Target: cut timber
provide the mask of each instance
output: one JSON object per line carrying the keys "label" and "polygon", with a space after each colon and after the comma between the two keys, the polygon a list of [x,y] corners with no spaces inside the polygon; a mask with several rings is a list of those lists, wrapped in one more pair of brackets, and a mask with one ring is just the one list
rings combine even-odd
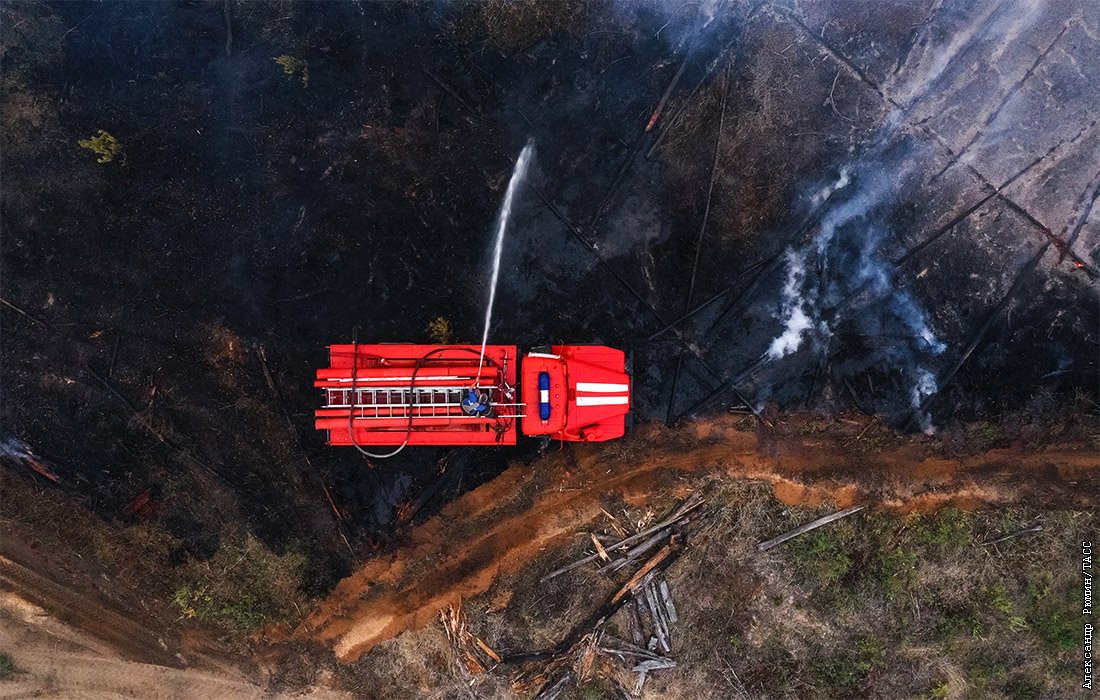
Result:
{"label": "cut timber", "polygon": [[677,664],[674,660],[667,658],[659,658],[646,660],[638,663],[632,670],[639,673],[663,669],[675,668]]}
{"label": "cut timber", "polygon": [[677,538],[673,537],[668,544],[663,547],[634,574],[619,590],[613,597],[611,601],[612,605],[620,602],[627,594],[632,592],[642,584],[643,580],[676,553],[680,551],[680,544]]}
{"label": "cut timber", "polygon": [[[704,498],[694,493],[670,516],[664,520],[623,540],[616,544],[606,547],[605,551],[609,553],[631,545],[661,530],[666,528],[682,519],[690,512],[704,503]],[[591,555],[560,568],[544,576],[540,581],[544,582],[599,558],[599,554]]]}
{"label": "cut timber", "polygon": [[660,583],[659,588],[662,600],[669,622],[675,624],[678,620],[678,616],[671,596],[669,587],[666,581],[662,580]]}
{"label": "cut timber", "polygon": [[601,568],[601,572],[606,573],[612,573],[622,568],[635,561],[643,554],[647,552],[669,536],[669,528],[664,528],[643,543],[625,553],[625,557],[610,563]]}
{"label": "cut timber", "polygon": [[866,505],[857,505],[817,519],[803,525],[779,536],[761,543],[757,545],[758,550],[762,552],[767,551],[791,539],[810,531],[858,512],[866,508]]}

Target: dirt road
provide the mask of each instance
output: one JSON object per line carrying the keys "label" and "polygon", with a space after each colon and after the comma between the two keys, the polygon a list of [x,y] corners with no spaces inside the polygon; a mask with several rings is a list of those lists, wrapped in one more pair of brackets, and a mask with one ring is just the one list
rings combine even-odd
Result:
{"label": "dirt road", "polygon": [[0,700],[34,697],[88,700],[115,698],[141,698],[151,700],[174,698],[217,698],[227,700],[239,700],[282,697],[303,697],[324,700],[349,697],[344,694],[326,690],[315,690],[304,695],[286,696],[271,692],[239,672],[175,668],[123,659],[113,648],[96,637],[63,623],[42,608],[9,591],[0,591],[0,649],[12,656],[18,669],[16,674],[0,682]]}
{"label": "dirt road", "polygon": [[677,433],[653,426],[627,442],[606,446],[582,445],[567,447],[533,464],[512,467],[495,480],[471,492],[410,533],[406,544],[393,554],[370,562],[339,584],[335,592],[306,619],[295,635],[331,646],[340,660],[351,663],[380,642],[430,622],[445,604],[485,591],[497,576],[514,572],[555,542],[597,516],[605,499],[618,496],[629,503],[644,503],[648,494],[671,492],[717,474],[770,482],[779,501],[807,504],[833,502],[842,507],[859,501],[904,513],[950,505],[967,509],[1026,501],[1048,507],[1082,507],[1095,504],[1100,466],[1093,447],[1082,443],[1051,444],[1041,448],[987,450],[971,456],[952,456],[944,442],[923,437],[895,440],[896,444],[864,449],[860,442],[867,430],[856,422],[823,434],[812,419],[792,418],[774,430],[758,433],[738,429],[732,419],[699,422]]}

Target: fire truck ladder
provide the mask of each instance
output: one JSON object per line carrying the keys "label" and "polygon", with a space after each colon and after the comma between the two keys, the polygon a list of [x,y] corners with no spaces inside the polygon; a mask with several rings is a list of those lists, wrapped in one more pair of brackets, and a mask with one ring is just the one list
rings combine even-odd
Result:
{"label": "fire truck ladder", "polygon": [[[461,402],[468,388],[461,386],[431,387],[389,386],[385,387],[326,387],[326,409],[343,409],[354,411],[354,419],[380,419],[407,418],[411,414],[413,418],[456,418],[469,417],[461,410]],[[499,387],[483,386],[480,391],[487,393],[491,404],[495,404]]]}

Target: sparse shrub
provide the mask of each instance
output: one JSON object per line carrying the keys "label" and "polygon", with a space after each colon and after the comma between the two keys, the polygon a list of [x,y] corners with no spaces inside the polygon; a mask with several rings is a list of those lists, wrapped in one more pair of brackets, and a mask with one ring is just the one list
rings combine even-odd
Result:
{"label": "sparse shrub", "polygon": [[441,344],[450,344],[453,339],[452,329],[450,323],[446,318],[440,316],[429,322],[427,330],[429,335],[434,342]]}
{"label": "sparse shrub", "polygon": [[935,632],[940,639],[945,640],[955,637],[981,637],[983,630],[983,626],[977,610],[973,607],[968,605],[946,607],[940,612],[935,624]]}
{"label": "sparse shrub", "polygon": [[1032,580],[1027,583],[1027,592],[1029,599],[1033,602],[1040,602],[1048,597],[1052,592],[1049,581],[1049,575],[1045,575],[1037,580]]}
{"label": "sparse shrub", "polygon": [[1047,696],[1043,685],[1036,682],[1035,680],[1023,675],[1017,674],[1010,679],[1002,688],[1006,696],[1014,700],[1038,700]]}
{"label": "sparse shrub", "polygon": [[988,606],[1000,612],[1007,614],[1013,612],[1014,606],[1003,583],[999,582],[988,586],[983,586],[982,592],[986,599]]}
{"label": "sparse shrub", "polygon": [[589,682],[582,685],[578,688],[581,700],[604,700],[608,697],[600,686],[594,683]]}
{"label": "sparse shrub", "polygon": [[823,586],[831,585],[841,580],[847,573],[851,565],[851,560],[836,536],[824,530],[815,530],[787,543],[785,553],[789,561],[801,571],[805,580],[819,583]]}
{"label": "sparse shrub", "polygon": [[269,607],[256,594],[249,592],[242,592],[238,595],[227,599],[215,598],[205,586],[194,587],[189,585],[183,585],[175,591],[172,602],[180,611],[183,618],[218,622],[242,631],[250,631],[264,624],[270,613]]}
{"label": "sparse shrub", "polygon": [[1004,434],[1001,426],[995,423],[989,422],[982,422],[975,427],[973,432],[976,443],[983,449],[988,448],[1003,439]]}
{"label": "sparse shrub", "polygon": [[292,617],[305,560],[300,553],[291,552],[281,555],[274,554],[255,538],[249,537],[243,543],[223,545],[198,575],[177,588],[172,597],[172,602],[184,618],[215,622],[239,631],[251,631],[266,623],[286,620]]}
{"label": "sparse shrub", "polygon": [[284,54],[272,59],[281,66],[285,75],[289,77],[293,77],[297,75],[301,80],[303,87],[309,87],[310,73],[308,61],[304,59]]}
{"label": "sparse shrub", "polygon": [[921,517],[913,529],[913,536],[918,544],[931,548],[941,555],[957,554],[972,545],[973,540],[969,518],[965,513],[954,508],[947,508],[933,515]]}
{"label": "sparse shrub", "polygon": [[1078,642],[1079,629],[1075,620],[1061,611],[1055,611],[1045,614],[1039,614],[1032,617],[1029,623],[1047,648],[1053,651],[1069,651],[1075,649]]}
{"label": "sparse shrub", "polygon": [[114,158],[121,150],[121,144],[118,139],[105,130],[99,129],[97,134],[88,138],[79,140],[78,145],[82,148],[89,150],[98,155],[97,162],[102,164],[111,162]]}
{"label": "sparse shrub", "polygon": [[0,680],[4,680],[19,672],[19,670],[14,661],[14,660],[8,653],[0,652]]}
{"label": "sparse shrub", "polygon": [[926,695],[922,696],[928,700],[947,700],[951,686],[949,681],[945,681],[934,686]]}
{"label": "sparse shrub", "polygon": [[851,659],[842,654],[837,656],[816,660],[810,663],[810,673],[816,684],[826,688],[828,697],[850,697],[859,685],[863,675]]}

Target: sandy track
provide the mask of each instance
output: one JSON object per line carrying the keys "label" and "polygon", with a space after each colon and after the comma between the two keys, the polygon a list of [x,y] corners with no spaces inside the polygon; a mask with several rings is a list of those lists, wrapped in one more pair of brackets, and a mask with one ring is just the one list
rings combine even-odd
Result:
{"label": "sandy track", "polygon": [[[34,697],[51,698],[59,700],[102,700],[122,698],[140,698],[147,700],[194,698],[214,698],[232,700],[290,697],[272,693],[239,673],[173,668],[121,658],[112,648],[97,638],[59,621],[41,608],[11,592],[3,591],[0,595],[0,649],[12,656],[20,672],[0,683],[0,700]],[[323,699],[348,697],[339,693],[317,690],[299,697]]]}
{"label": "sandy track", "polygon": [[409,534],[406,544],[393,553],[370,562],[346,579],[301,625],[295,635],[331,646],[340,660],[351,663],[380,642],[432,621],[438,610],[454,600],[484,592],[498,575],[512,573],[559,539],[598,516],[604,498],[617,495],[628,502],[644,502],[648,493],[673,489],[703,475],[721,474],[770,482],[778,499],[790,503],[835,502],[839,507],[861,501],[903,512],[952,505],[968,509],[1019,502],[1050,507],[1095,506],[1100,462],[1091,446],[1082,444],[1053,445],[1040,450],[994,450],[967,457],[950,457],[939,443],[921,437],[893,448],[862,452],[852,449],[854,435],[807,435],[802,422],[760,435],[736,430],[730,420],[698,422],[687,433],[651,428],[623,445],[574,445],[530,465],[516,466],[453,503]]}

